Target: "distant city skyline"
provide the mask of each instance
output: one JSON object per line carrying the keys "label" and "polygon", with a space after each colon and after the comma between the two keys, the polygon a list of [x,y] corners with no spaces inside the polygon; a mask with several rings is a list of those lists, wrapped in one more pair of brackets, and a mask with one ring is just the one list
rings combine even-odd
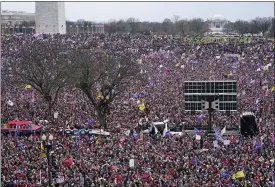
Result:
{"label": "distant city skyline", "polygon": [[[154,21],[161,22],[166,18],[173,19],[173,16],[176,15],[183,19],[201,18],[205,20],[210,19],[216,14],[220,14],[230,21],[235,21],[239,19],[244,20],[251,20],[257,17],[274,17],[274,2],[65,2],[65,9],[66,19],[69,21],[76,21],[82,19],[89,21],[103,22],[107,22],[111,20],[115,20],[126,19],[131,17],[139,19],[141,21]],[[18,11],[25,11],[31,13],[35,12],[35,2],[2,2],[1,10]]]}

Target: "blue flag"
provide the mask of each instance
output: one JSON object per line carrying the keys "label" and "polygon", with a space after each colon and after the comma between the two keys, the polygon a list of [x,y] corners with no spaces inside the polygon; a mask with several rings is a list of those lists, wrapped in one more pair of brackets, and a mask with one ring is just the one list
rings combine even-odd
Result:
{"label": "blue flag", "polygon": [[137,99],[138,97],[138,93],[133,93],[132,96],[133,98]]}
{"label": "blue flag", "polygon": [[154,84],[151,80],[149,84],[150,88],[154,87]]}
{"label": "blue flag", "polygon": [[196,134],[200,134],[200,130],[196,128],[194,128],[195,135]]}
{"label": "blue flag", "polygon": [[95,121],[92,117],[88,122],[89,125],[93,124]]}
{"label": "blue flag", "polygon": [[140,138],[139,137],[139,133],[136,132],[136,130],[133,134],[133,137],[136,139]]}
{"label": "blue flag", "polygon": [[260,151],[262,147],[262,141],[260,140],[255,147],[254,150],[256,152]]}
{"label": "blue flag", "polygon": [[202,120],[205,116],[202,114],[200,114],[197,118],[198,121]]}
{"label": "blue flag", "polygon": [[223,140],[221,133],[221,129],[219,128],[218,127],[215,131],[214,135],[217,141],[218,140]]}
{"label": "blue flag", "polygon": [[222,169],[220,173],[220,178],[226,177],[229,176],[228,170],[226,169]]}
{"label": "blue flag", "polygon": [[171,136],[170,135],[170,129],[165,133],[165,137]]}

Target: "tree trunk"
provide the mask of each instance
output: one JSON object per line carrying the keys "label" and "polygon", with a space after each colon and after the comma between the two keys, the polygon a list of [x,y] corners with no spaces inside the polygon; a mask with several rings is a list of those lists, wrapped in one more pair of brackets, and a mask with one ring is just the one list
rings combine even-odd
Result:
{"label": "tree trunk", "polygon": [[103,128],[105,131],[107,129],[106,116],[106,112],[105,114],[104,109],[100,108],[97,109],[97,110],[99,122],[102,129]]}
{"label": "tree trunk", "polygon": [[48,101],[48,116],[50,120],[52,117],[52,110],[53,104],[52,106],[52,101]]}

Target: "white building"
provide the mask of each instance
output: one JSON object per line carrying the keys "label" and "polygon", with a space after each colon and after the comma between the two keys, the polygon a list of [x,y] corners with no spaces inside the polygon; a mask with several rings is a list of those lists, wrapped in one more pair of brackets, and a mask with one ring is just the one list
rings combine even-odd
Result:
{"label": "white building", "polygon": [[2,10],[1,13],[1,25],[12,26],[19,25],[23,23],[24,22],[30,22],[35,20],[35,14],[33,13],[28,13],[24,11],[14,11]]}
{"label": "white building", "polygon": [[65,10],[65,6],[64,2],[52,2],[48,1],[50,2],[36,2],[35,5],[35,19],[36,33],[40,34],[43,33],[49,34],[53,34],[57,33],[64,34],[66,33],[66,27]]}
{"label": "white building", "polygon": [[224,18],[225,17],[219,14],[217,14],[212,17],[212,18],[207,20],[207,21],[209,25],[210,30],[210,34],[223,34],[223,29],[226,24],[230,22]]}

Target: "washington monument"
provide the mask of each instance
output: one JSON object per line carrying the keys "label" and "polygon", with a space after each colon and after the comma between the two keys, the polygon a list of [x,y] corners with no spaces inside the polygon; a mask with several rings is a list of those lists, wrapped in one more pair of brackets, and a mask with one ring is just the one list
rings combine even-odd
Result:
{"label": "washington monument", "polygon": [[49,34],[53,34],[57,33],[64,34],[66,33],[66,29],[65,8],[65,3],[63,2],[36,2],[35,5],[35,17],[36,33],[40,34],[42,33]]}

